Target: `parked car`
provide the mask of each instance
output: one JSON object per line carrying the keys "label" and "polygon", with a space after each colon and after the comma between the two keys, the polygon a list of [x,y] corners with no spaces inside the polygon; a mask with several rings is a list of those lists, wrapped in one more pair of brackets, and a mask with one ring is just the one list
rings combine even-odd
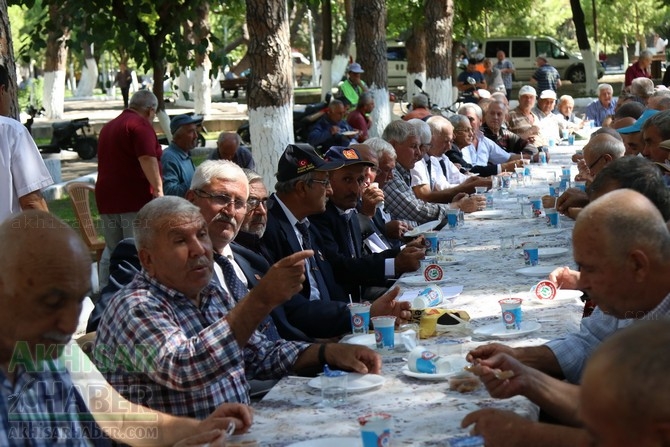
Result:
{"label": "parked car", "polygon": [[[510,61],[514,64],[516,71],[514,77],[516,81],[528,82],[537,68],[535,59],[539,56],[544,56],[550,65],[554,66],[559,71],[561,78],[576,83],[585,82],[586,78],[585,70],[581,54],[570,53],[558,40],[544,36],[514,36],[512,37],[504,37],[490,38],[484,41],[482,49],[485,57],[495,59],[498,51],[503,50]],[[602,77],[604,73],[603,67],[598,63],[598,78]]]}

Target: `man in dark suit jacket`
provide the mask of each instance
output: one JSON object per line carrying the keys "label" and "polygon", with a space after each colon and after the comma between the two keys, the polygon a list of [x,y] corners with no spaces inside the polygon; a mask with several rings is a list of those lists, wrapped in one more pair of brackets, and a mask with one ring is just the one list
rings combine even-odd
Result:
{"label": "man in dark suit jacket", "polygon": [[[300,297],[295,296],[284,305],[289,322],[313,337],[330,337],[342,335],[350,330],[349,313],[346,307],[348,299],[335,280],[331,267],[322,251],[323,239],[306,217],[325,211],[326,193],[329,184],[327,172],[342,166],[342,162],[325,162],[309,145],[289,145],[280,159],[277,177],[276,193],[268,199],[267,226],[261,243],[270,255],[271,262],[308,247],[316,253],[309,261],[309,267]],[[371,307],[371,315],[396,315],[399,321],[409,318],[409,303],[398,303],[393,299],[399,291],[395,290],[379,298]]]}
{"label": "man in dark suit jacket", "polygon": [[362,159],[356,148],[332,147],[324,154],[327,160],[342,161],[344,166],[330,174],[332,193],[327,203],[325,212],[312,215],[310,219],[320,232],[325,256],[332,267],[336,278],[345,288],[347,293],[358,299],[362,297],[361,286],[385,286],[387,279],[396,277],[405,272],[417,270],[425,252],[422,239],[413,242],[403,249],[397,248],[390,248],[379,253],[364,254],[362,233],[356,213],[356,207],[361,197],[361,189],[365,182],[364,169],[374,164]]}

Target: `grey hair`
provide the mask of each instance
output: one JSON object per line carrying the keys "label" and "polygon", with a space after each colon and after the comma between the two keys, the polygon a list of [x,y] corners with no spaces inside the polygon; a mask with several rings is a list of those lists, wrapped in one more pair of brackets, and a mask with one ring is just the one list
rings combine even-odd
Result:
{"label": "grey hair", "polygon": [[289,180],[283,181],[278,181],[275,185],[275,189],[276,193],[280,195],[289,193],[293,191],[298,183],[302,181],[302,182],[309,183],[313,178],[313,173],[316,171],[310,171],[310,172]]}
{"label": "grey hair", "polygon": [[573,104],[574,106],[574,99],[572,96],[565,94],[567,95],[562,95],[559,99],[558,103],[559,105],[565,102],[569,102]]}
{"label": "grey hair", "polygon": [[643,123],[642,128],[642,132],[646,131],[650,126],[655,126],[660,134],[662,140],[670,139],[670,110],[665,110],[667,111],[662,111],[652,116]]}
{"label": "grey hair", "polygon": [[420,93],[413,96],[411,101],[414,108],[427,108],[429,105],[428,98],[425,94]]}
{"label": "grey hair", "polygon": [[199,208],[187,200],[177,196],[163,196],[150,201],[140,209],[133,223],[133,233],[135,240],[135,246],[138,251],[143,248],[149,247],[152,242],[164,226],[160,224],[167,218],[174,219],[198,217],[203,219]]}
{"label": "grey hair", "polygon": [[502,101],[494,100],[493,102],[492,100],[488,106],[487,110],[490,109],[491,105],[497,105],[502,108],[503,112],[506,113],[507,113],[508,109],[508,105]]}
{"label": "grey hair", "polygon": [[369,146],[376,152],[378,159],[384,154],[388,155],[394,159],[396,159],[397,155],[394,148],[390,143],[383,139],[379,137],[373,137],[365,140],[365,144]]}
{"label": "grey hair", "polygon": [[430,129],[433,134],[443,133],[447,128],[453,128],[452,124],[448,119],[443,116],[439,115],[435,115],[430,117],[426,122]]}
{"label": "grey hair", "polygon": [[476,104],[471,103],[467,103],[458,108],[458,114],[461,115],[465,115],[466,112],[467,114],[467,110],[472,110],[476,113],[477,117],[481,120],[483,116],[482,109]]}
{"label": "grey hair", "polygon": [[248,185],[247,177],[241,167],[230,161],[226,160],[206,160],[198,166],[193,176],[190,187],[190,190],[199,189],[212,183],[213,179],[220,179],[234,181],[241,181]]}
{"label": "grey hair", "polygon": [[415,127],[405,121],[400,120],[396,120],[389,123],[383,132],[382,137],[385,141],[390,142],[394,141],[399,143],[405,141],[409,138],[413,136],[420,137]]}
{"label": "grey hair", "polygon": [[593,155],[593,159],[609,154],[613,159],[617,159],[623,157],[625,150],[625,146],[622,141],[618,140],[611,135],[605,134],[599,134],[591,139],[588,144],[588,149]]}
{"label": "grey hair", "polygon": [[151,108],[157,109],[158,102],[157,98],[152,91],[148,90],[139,90],[133,94],[129,101],[129,108],[135,110],[143,110]]}
{"label": "grey hair", "polygon": [[598,92],[600,93],[601,91],[606,89],[613,93],[613,88],[610,84],[604,83],[598,85]]}
{"label": "grey hair", "polygon": [[630,86],[630,93],[641,98],[646,99],[650,97],[654,93],[655,89],[654,82],[650,79],[641,77],[633,79],[633,80]]}
{"label": "grey hair", "polygon": [[419,135],[421,145],[430,144],[432,137],[431,130],[428,124],[424,121],[418,118],[414,118],[407,121],[416,128]]}
{"label": "grey hair", "polygon": [[450,117],[449,120],[453,126],[455,128],[462,124],[466,124],[465,123],[469,124],[470,123],[469,119],[466,116],[459,114]]}
{"label": "grey hair", "polygon": [[246,168],[242,168],[243,171],[247,178],[249,184],[260,181],[261,183],[263,182],[263,178],[261,175],[254,171],[250,169]]}
{"label": "grey hair", "polygon": [[363,105],[367,105],[369,103],[374,99],[371,93],[371,92],[368,91],[363,93],[359,96],[358,105],[359,107]]}
{"label": "grey hair", "polygon": [[344,106],[344,102],[340,100],[336,99],[332,99],[328,106],[330,110],[334,110],[336,106]]}
{"label": "grey hair", "polygon": [[655,53],[649,49],[645,49],[640,52],[639,59],[652,59]]}
{"label": "grey hair", "polygon": [[218,137],[217,139],[217,143],[221,143],[224,139],[231,137],[235,139],[237,146],[240,146],[242,141],[241,142],[241,137],[235,132],[221,132]]}

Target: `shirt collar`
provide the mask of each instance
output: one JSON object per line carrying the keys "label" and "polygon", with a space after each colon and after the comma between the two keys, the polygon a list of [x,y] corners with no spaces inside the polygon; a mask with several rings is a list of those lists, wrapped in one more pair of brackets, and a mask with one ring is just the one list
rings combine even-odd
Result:
{"label": "shirt collar", "polygon": [[276,194],[275,199],[279,205],[280,205],[292,227],[295,227],[296,224],[300,222],[308,226],[309,228],[309,219],[305,218],[299,221],[285,204],[281,200]]}

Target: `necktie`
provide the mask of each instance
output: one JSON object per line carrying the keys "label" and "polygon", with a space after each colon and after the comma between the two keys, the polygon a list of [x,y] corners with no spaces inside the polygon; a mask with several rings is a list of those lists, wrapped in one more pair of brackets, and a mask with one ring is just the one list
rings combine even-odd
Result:
{"label": "necktie", "polygon": [[347,247],[349,251],[349,255],[352,259],[356,257],[356,253],[353,241],[350,220],[352,213],[346,213],[341,215],[341,217],[344,221],[344,225],[346,230],[346,237]]}
{"label": "necktie", "polygon": [[[214,256],[215,261],[221,268],[223,273],[225,284],[236,302],[238,302],[247,294],[248,290],[244,284],[239,278],[236,273],[233,265],[230,260],[226,257],[216,253]],[[266,336],[269,340],[274,341],[281,339],[274,323],[269,315],[264,318],[257,329]]]}
{"label": "necktie", "polygon": [[[324,279],[316,263],[314,256],[313,256],[308,259],[308,266],[309,270],[308,274],[312,275],[318,286],[321,300],[330,300],[328,289]],[[297,222],[295,225],[299,231],[303,239],[302,247],[306,250],[313,250],[308,227],[306,223],[302,222]],[[315,254],[318,250],[314,250]]]}
{"label": "necktie", "polygon": [[444,159],[440,159],[439,162],[440,165],[445,178],[447,177],[447,174],[446,163]]}

